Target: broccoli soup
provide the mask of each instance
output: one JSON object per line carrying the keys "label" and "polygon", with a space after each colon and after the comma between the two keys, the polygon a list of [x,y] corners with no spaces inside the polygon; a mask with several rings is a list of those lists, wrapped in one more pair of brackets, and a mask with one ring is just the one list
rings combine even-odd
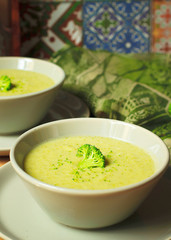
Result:
{"label": "broccoli soup", "polygon": [[11,69],[1,69],[0,72],[0,96],[9,96],[25,94],[43,90],[54,85],[54,81],[46,75],[30,71]]}
{"label": "broccoli soup", "polygon": [[143,150],[129,143],[114,139],[105,137],[78,136],[76,137],[67,137],[48,141],[41,144],[32,149],[26,157],[24,163],[24,170],[30,175],[41,181],[57,186],[78,189],[103,189],[116,188],[138,182],[150,176],[154,173],[154,163],[151,157]]}

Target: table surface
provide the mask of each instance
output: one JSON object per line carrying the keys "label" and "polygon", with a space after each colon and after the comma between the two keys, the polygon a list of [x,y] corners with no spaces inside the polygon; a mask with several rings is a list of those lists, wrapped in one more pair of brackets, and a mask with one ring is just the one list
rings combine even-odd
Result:
{"label": "table surface", "polygon": [[0,167],[6,163],[9,162],[9,156],[1,156],[0,159]]}
{"label": "table surface", "polygon": [[[4,165],[5,163],[9,162],[9,156],[2,156],[4,157],[0,157],[0,167]],[[0,240],[4,240],[1,238],[0,236]]]}

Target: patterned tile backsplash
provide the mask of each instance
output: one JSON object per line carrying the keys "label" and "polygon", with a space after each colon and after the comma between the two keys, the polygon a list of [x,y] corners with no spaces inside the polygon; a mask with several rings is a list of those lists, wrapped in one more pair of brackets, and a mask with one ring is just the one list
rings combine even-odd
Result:
{"label": "patterned tile backsplash", "polygon": [[83,5],[83,42],[86,47],[90,49],[104,49],[113,52],[125,53],[138,52],[148,52],[150,47],[150,1],[148,0],[141,1],[137,0],[132,0],[128,1],[120,0],[121,1],[97,2],[85,2]]}
{"label": "patterned tile backsplash", "polygon": [[171,51],[171,1],[167,0],[162,0],[164,1],[158,0],[154,1],[153,2],[151,11],[152,15],[152,19],[151,24],[152,24],[151,48],[152,52],[165,52],[170,53]]}
{"label": "patterned tile backsplash", "polygon": [[66,44],[78,46],[83,46],[90,49],[103,49],[111,52],[126,53],[158,52],[167,53],[171,53],[171,0],[106,0],[102,1],[98,0],[33,0],[19,0],[20,18],[21,40],[21,55],[26,56],[42,58],[49,58],[52,54],[60,49]]}
{"label": "patterned tile backsplash", "polygon": [[78,46],[82,46],[82,2],[64,2],[60,3],[56,2],[30,2],[25,3],[25,2],[20,3],[21,35],[21,55],[26,56],[30,56],[42,58],[48,58],[54,52],[62,48],[64,44],[69,44]]}

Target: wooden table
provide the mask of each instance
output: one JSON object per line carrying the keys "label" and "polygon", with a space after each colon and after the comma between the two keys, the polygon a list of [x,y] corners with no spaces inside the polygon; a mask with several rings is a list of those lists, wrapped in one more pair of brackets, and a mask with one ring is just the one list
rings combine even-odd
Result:
{"label": "wooden table", "polygon": [[4,165],[5,163],[9,162],[9,156],[0,156],[0,167]]}
{"label": "wooden table", "polygon": [[[1,156],[0,159],[0,167],[4,165],[5,163],[9,162],[9,156]],[[2,239],[0,236],[0,240],[3,240],[5,239]]]}

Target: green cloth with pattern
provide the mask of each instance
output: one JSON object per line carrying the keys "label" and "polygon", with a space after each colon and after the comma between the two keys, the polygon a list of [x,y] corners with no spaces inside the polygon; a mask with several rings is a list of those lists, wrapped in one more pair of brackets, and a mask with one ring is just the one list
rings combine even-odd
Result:
{"label": "green cloth with pattern", "polygon": [[76,95],[86,102],[90,109],[92,116],[121,120],[127,122],[142,126],[152,131],[164,140],[170,151],[171,147],[171,55],[167,54],[153,53],[131,54],[123,54],[113,53],[102,50],[94,51],[79,47],[71,46],[66,46],[51,56],[50,61],[62,67],[67,75],[63,85],[63,89]]}

